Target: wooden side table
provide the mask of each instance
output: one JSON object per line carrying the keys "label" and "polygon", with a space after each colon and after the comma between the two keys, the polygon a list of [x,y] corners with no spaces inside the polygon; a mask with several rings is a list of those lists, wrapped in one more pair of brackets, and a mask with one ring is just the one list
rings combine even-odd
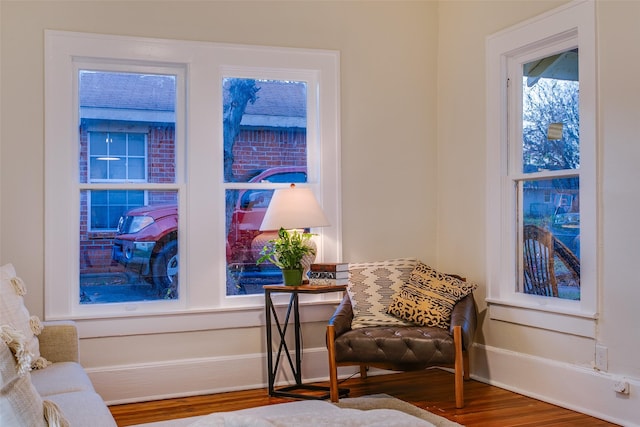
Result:
{"label": "wooden side table", "polygon": [[[346,291],[347,285],[303,285],[299,286],[265,285],[265,302],[268,378],[268,390],[270,396],[279,396],[306,399],[316,399],[325,400],[329,398],[329,387],[310,385],[302,384],[301,363],[302,356],[301,339],[301,330],[299,310],[299,294],[317,294]],[[276,389],[274,383],[278,371],[283,350],[295,379],[295,384]],[[291,294],[285,317],[282,322],[278,318],[272,299],[272,293],[287,293]],[[294,354],[296,363],[292,360],[291,352],[286,343],[285,338],[292,310],[294,317],[293,321],[295,344]],[[272,315],[279,335],[280,340],[274,366],[273,354],[272,332]],[[349,394],[349,389],[339,389],[340,398]],[[307,391],[307,393],[295,392],[296,390]]]}

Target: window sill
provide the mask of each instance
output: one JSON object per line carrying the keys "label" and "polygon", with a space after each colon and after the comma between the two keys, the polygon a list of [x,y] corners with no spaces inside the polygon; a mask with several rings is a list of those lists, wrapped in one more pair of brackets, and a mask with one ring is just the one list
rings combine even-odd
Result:
{"label": "window sill", "polygon": [[511,301],[488,298],[486,301],[489,305],[489,313],[490,319],[528,326],[536,328],[559,332],[595,339],[596,329],[597,313],[590,313],[550,306],[529,304]]}
{"label": "window sill", "polygon": [[[265,317],[264,306],[240,307],[190,310],[169,313],[120,315],[86,318],[74,318],[66,320],[72,320],[77,324],[80,338],[91,338],[150,334],[239,328],[264,326]],[[319,322],[328,322],[341,298],[310,302],[301,301],[300,317],[302,323]],[[279,318],[284,318],[288,301],[275,301]],[[46,319],[50,320],[65,320],[63,319]]]}

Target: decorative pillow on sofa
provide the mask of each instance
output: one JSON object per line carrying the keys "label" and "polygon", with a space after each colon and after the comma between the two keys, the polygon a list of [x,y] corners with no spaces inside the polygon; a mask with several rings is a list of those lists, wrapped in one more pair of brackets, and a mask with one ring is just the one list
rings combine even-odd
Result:
{"label": "decorative pillow on sofa", "polygon": [[7,325],[0,325],[0,426],[18,426],[69,427],[69,423],[55,403],[48,401],[43,401],[33,385],[29,374],[31,355],[27,350],[26,340],[22,333]]}
{"label": "decorative pillow on sofa", "polygon": [[409,281],[402,286],[398,293],[394,295],[388,309],[388,313],[401,319],[423,326],[433,326],[447,329],[450,325],[451,312],[456,303],[477,288],[476,284],[463,281],[451,276],[437,272],[425,264],[420,262],[410,275]]}
{"label": "decorative pillow on sofa", "polygon": [[0,268],[0,325],[9,325],[19,331],[25,336],[27,349],[33,356],[32,368],[36,369],[43,368],[51,364],[40,356],[38,336],[42,330],[42,324],[37,316],[31,316],[25,306],[23,297],[26,293],[26,288],[22,280],[17,276],[13,264],[6,264]]}
{"label": "decorative pillow on sofa", "polygon": [[370,326],[393,325],[409,325],[410,323],[388,314],[387,309],[391,301],[392,296],[399,291],[401,286],[408,280],[410,274],[418,263],[417,259],[404,258],[376,262],[356,263],[349,263],[349,278],[348,293],[352,304],[354,316],[351,327],[355,329]]}

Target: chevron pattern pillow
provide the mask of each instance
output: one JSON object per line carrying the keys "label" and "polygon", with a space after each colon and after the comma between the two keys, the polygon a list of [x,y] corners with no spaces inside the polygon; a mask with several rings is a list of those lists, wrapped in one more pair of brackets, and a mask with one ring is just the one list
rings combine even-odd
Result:
{"label": "chevron pattern pillow", "polygon": [[408,280],[411,273],[418,263],[418,259],[408,258],[402,258],[376,262],[354,263],[349,263],[349,276],[348,293],[352,304],[354,316],[352,323],[352,329],[374,326],[412,325],[411,323],[386,313],[391,300],[392,296],[398,292],[404,283]]}

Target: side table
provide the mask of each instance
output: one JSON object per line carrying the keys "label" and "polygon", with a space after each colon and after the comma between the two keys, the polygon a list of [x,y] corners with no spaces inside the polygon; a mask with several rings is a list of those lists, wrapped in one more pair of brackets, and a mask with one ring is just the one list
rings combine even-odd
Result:
{"label": "side table", "polygon": [[[306,399],[316,399],[325,400],[330,397],[329,387],[302,384],[301,363],[302,356],[301,339],[301,330],[299,310],[299,294],[317,294],[346,291],[347,285],[306,285],[296,286],[274,285],[265,285],[265,302],[268,378],[268,390],[270,396],[279,396]],[[274,383],[278,371],[283,350],[295,379],[295,384],[276,389]],[[272,293],[291,293],[285,317],[281,323],[279,319],[272,300]],[[285,339],[292,310],[294,317],[293,321],[295,345],[294,353],[295,357],[295,365]],[[273,335],[272,314],[280,340],[274,366],[273,353]],[[339,389],[340,398],[349,394],[349,389]],[[307,391],[307,393],[294,392],[296,390]]]}

